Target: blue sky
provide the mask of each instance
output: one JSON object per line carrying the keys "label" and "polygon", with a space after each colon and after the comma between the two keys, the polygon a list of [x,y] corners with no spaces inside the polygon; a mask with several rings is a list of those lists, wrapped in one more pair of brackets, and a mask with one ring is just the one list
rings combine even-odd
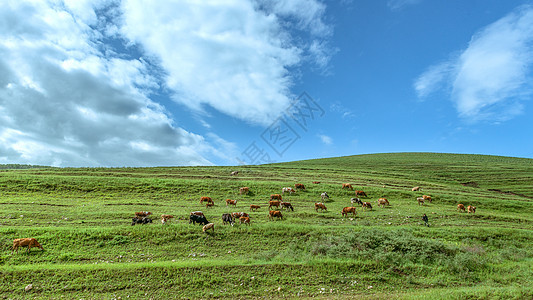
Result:
{"label": "blue sky", "polygon": [[120,166],[232,165],[387,152],[444,152],[501,155],[533,158],[532,116],[533,68],[533,1],[432,1],[428,0],[338,1],[299,0],[151,1],[132,0],[64,1],[12,1],[0,6],[0,162],[62,166]]}

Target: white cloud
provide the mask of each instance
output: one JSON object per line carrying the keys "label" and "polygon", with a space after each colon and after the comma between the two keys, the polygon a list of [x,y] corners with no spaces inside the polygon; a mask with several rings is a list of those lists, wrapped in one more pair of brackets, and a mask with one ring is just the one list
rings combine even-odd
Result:
{"label": "white cloud", "polygon": [[[329,60],[326,45],[321,38],[328,36],[333,30],[322,21],[326,6],[316,0],[282,1],[252,1],[248,0],[161,2],[156,5],[149,5],[143,0],[127,0],[122,3],[123,17],[122,34],[159,60],[162,67],[167,72],[166,83],[174,92],[174,100],[200,112],[206,104],[228,115],[257,124],[267,125],[289,106],[293,81],[289,69],[301,65],[304,58],[309,57],[320,67],[324,67]],[[292,26],[307,33],[315,42],[294,41],[289,32]]]}
{"label": "white cloud", "polygon": [[387,3],[388,8],[394,11],[396,10],[400,10],[406,6],[411,5],[417,4],[421,2],[423,0],[389,0]]}
{"label": "white cloud", "polygon": [[331,145],[333,142],[332,138],[326,135],[323,135],[321,134],[317,136],[321,139],[322,143],[326,144],[327,145]]}
{"label": "white cloud", "polygon": [[[176,122],[161,104],[149,98],[155,91],[170,91],[174,100],[194,110],[197,115],[206,116],[205,105],[210,106],[223,113],[252,123],[267,124],[288,107],[290,101],[293,76],[288,72],[310,61],[325,69],[329,59],[327,38],[331,35],[333,29],[324,22],[325,6],[319,0],[277,1],[229,0],[188,1],[92,0],[62,0],[36,1],[12,0],[0,6],[0,163],[24,163],[63,166],[134,166],[211,164],[207,157],[223,162],[234,161],[236,146],[213,133],[201,136],[175,126]],[[205,128],[210,129],[209,123],[203,122]]]}
{"label": "white cloud", "polygon": [[415,81],[414,87],[420,97],[426,97],[431,93],[440,89],[449,87],[449,92],[461,117],[474,121],[487,119],[494,120],[505,120],[521,113],[523,106],[522,101],[530,97],[533,90],[531,71],[533,63],[533,6],[521,6],[512,13],[483,29],[473,36],[467,49],[462,52],[459,56],[439,65],[431,67]]}
{"label": "white cloud", "polygon": [[0,163],[24,163],[63,166],[131,166],[212,164],[195,150],[208,145],[204,138],[173,126],[173,122],[161,106],[147,98],[144,90],[156,86],[158,81],[146,72],[147,66],[142,60],[107,57],[97,49],[100,32],[91,28],[83,20],[94,23],[94,15],[81,9],[85,16],[77,20],[61,3],[34,2],[10,1],[0,9],[0,47],[0,158]]}

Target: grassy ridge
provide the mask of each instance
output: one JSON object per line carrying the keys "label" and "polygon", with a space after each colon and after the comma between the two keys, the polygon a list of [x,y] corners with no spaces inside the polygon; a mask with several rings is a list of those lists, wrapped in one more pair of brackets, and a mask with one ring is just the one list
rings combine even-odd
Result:
{"label": "grassy ridge", "polygon": [[[6,297],[51,298],[66,294],[70,298],[136,297],[147,296],[163,298],[170,293],[176,297],[190,298],[227,297],[342,297],[443,298],[532,298],[533,253],[531,249],[533,213],[533,160],[491,156],[415,153],[398,153],[354,156],[259,166],[225,167],[123,168],[0,170],[0,295]],[[295,212],[283,212],[285,220],[268,221],[268,196],[295,183],[304,183],[308,189],[283,197],[295,207]],[[365,191],[374,206],[372,211],[358,210],[356,217],[341,218],[341,207],[349,206],[353,191],[341,190],[340,185],[346,181]],[[258,212],[251,212],[252,226],[223,226],[220,217],[223,212],[247,211],[250,203],[263,206]],[[10,255],[11,240],[21,237],[36,237],[47,250]],[[215,234],[207,235],[187,221],[189,211],[203,210],[210,221],[215,223]],[[154,224],[129,226],[134,211],[149,210],[155,214]],[[326,202],[327,212],[315,212],[313,202],[319,202],[322,191],[327,191],[331,198]],[[476,214],[457,213],[455,206],[459,203],[478,206]],[[207,209],[199,204],[200,196],[212,196],[216,207]],[[176,215],[170,224],[162,226],[156,216],[164,213]],[[435,201],[419,207],[415,199],[423,194],[430,194]],[[391,203],[390,207],[378,208],[375,200],[385,196]],[[238,208],[228,208],[223,203],[226,198],[238,200]],[[238,188],[250,186],[251,195],[238,195]],[[425,213],[429,216],[431,227],[424,227],[420,218]],[[422,192],[411,192],[412,186],[422,186]],[[31,282],[35,287],[24,293],[24,287]],[[234,169],[241,171],[237,177],[228,175]]]}

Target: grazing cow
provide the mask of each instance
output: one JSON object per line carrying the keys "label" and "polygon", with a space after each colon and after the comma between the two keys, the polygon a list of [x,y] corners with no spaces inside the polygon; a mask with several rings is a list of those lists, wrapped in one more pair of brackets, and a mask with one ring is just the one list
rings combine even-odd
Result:
{"label": "grazing cow", "polygon": [[422,196],[424,200],[430,202],[431,204],[432,200],[432,197],[427,195],[424,195]]}
{"label": "grazing cow", "polygon": [[298,183],[296,183],[295,186],[296,189],[300,189],[305,190],[305,188],[304,184]]}
{"label": "grazing cow", "polygon": [[240,222],[240,224],[244,224],[242,223],[249,225],[250,225],[250,218],[248,217],[243,217],[245,216],[239,218]]}
{"label": "grazing cow", "polygon": [[286,202],[281,202],[281,207],[282,209],[285,208],[288,210],[289,209],[292,211],[294,211],[294,209],[292,205],[290,204],[292,203]]}
{"label": "grazing cow", "polygon": [[470,213],[475,213],[476,207],[474,206],[469,205],[467,208],[469,214]]}
{"label": "grazing cow", "polygon": [[239,218],[244,216],[245,217],[249,217],[249,214],[244,212],[234,212],[230,215],[235,219],[239,219]]}
{"label": "grazing cow", "polygon": [[320,181],[314,181],[311,183],[316,184],[320,184]]}
{"label": "grazing cow", "polygon": [[35,247],[39,248],[44,251],[44,249],[38,242],[35,238],[21,238],[13,240],[12,254],[16,251],[18,254],[18,248],[21,247],[28,247],[27,252],[30,252],[31,247]]}
{"label": "grazing cow", "polygon": [[424,205],[424,198],[422,197],[417,197],[418,204],[420,205]]}
{"label": "grazing cow", "polygon": [[283,189],[282,187],[282,192],[284,195],[287,191],[290,194],[297,192],[296,191],[290,187],[285,187]]}
{"label": "grazing cow", "polygon": [[269,209],[272,209],[270,208],[275,207],[280,208],[281,204],[282,201],[276,200],[271,200],[273,201],[269,201]]}
{"label": "grazing cow", "polygon": [[231,173],[231,177],[232,176],[238,175],[239,171],[232,171]]}
{"label": "grazing cow", "polygon": [[353,188],[351,184],[347,183],[343,183],[342,185],[342,189],[348,189],[353,190]]}
{"label": "grazing cow", "polygon": [[152,219],[146,217],[140,218],[134,217],[136,218],[132,218],[132,224],[130,225],[134,226],[136,224],[145,224],[152,223]]}
{"label": "grazing cow", "polygon": [[232,214],[226,213],[225,212],[222,216],[222,220],[224,225],[225,225],[229,223],[232,227],[234,223],[234,220],[231,215]]}
{"label": "grazing cow", "polygon": [[139,212],[135,212],[135,216],[138,218],[142,218],[150,216],[153,213],[146,211],[143,211]]}
{"label": "grazing cow", "polygon": [[250,205],[250,211],[257,211],[255,210],[262,208],[258,205]]}
{"label": "grazing cow", "polygon": [[462,204],[458,204],[457,206],[457,210],[460,212],[461,211],[466,212],[465,210],[465,206]]}
{"label": "grazing cow", "polygon": [[358,204],[362,206],[363,204],[363,202],[358,198],[351,198],[351,203],[354,204]]}
{"label": "grazing cow", "polygon": [[378,208],[379,206],[386,207],[384,206],[389,205],[390,207],[390,205],[389,201],[385,198],[381,198],[377,200],[378,204]]}
{"label": "grazing cow", "polygon": [[162,216],[161,214],[161,220],[162,224],[166,224],[166,222],[170,220],[170,219],[174,217],[171,215],[167,215],[163,214]]}
{"label": "grazing cow", "polygon": [[235,206],[236,208],[237,200],[226,199],[226,206],[231,205]]}
{"label": "grazing cow", "polygon": [[360,190],[356,190],[355,193],[356,196],[367,197],[368,197],[366,193],[365,192]]}
{"label": "grazing cow", "polygon": [[326,205],[325,207],[324,203],[315,203],[315,211],[318,212],[318,209],[321,209],[321,211],[327,210]]}
{"label": "grazing cow", "polygon": [[190,213],[191,215],[204,216],[203,212],[201,211],[194,211]]}
{"label": "grazing cow", "polygon": [[206,209],[210,207],[213,207],[214,206],[214,202],[209,202],[207,203],[206,204]]}
{"label": "grazing cow", "polygon": [[350,213],[352,213],[355,218],[356,214],[356,207],[345,207],[343,208],[341,213],[343,217],[345,217]]}
{"label": "grazing cow", "polygon": [[419,191],[420,189],[420,187],[416,186],[418,187],[413,187],[412,189],[413,193],[415,191]]}
{"label": "grazing cow", "polygon": [[329,194],[328,196],[327,192],[323,192],[321,195],[322,200],[324,201],[325,199],[329,199]]}
{"label": "grazing cow", "polygon": [[283,217],[281,211],[269,211],[269,219],[272,220],[274,218],[283,219]]}
{"label": "grazing cow", "polygon": [[368,209],[372,210],[372,206],[370,202],[363,202],[362,207],[364,210]]}
{"label": "grazing cow", "polygon": [[270,199],[270,200],[274,200],[274,199],[282,201],[280,200],[282,200],[282,196],[279,194],[271,194]]}
{"label": "grazing cow", "polygon": [[209,223],[205,225],[204,225],[202,229],[204,233],[208,233],[206,232],[211,229],[214,234],[214,223]]}
{"label": "grazing cow", "polygon": [[239,190],[239,194],[244,194],[246,195],[250,193],[248,192],[250,192],[248,187],[241,187]]}
{"label": "grazing cow", "polygon": [[205,217],[206,216],[201,216],[193,214],[191,214],[189,220],[189,224],[193,223],[194,224],[198,223],[202,225],[205,225],[209,223]]}
{"label": "grazing cow", "polygon": [[213,202],[212,198],[210,197],[201,197],[200,204],[202,204],[204,202],[210,203]]}

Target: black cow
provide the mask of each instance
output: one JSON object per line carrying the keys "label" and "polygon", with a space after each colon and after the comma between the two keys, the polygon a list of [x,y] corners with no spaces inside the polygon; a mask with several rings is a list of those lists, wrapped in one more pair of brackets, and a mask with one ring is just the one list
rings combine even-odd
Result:
{"label": "black cow", "polygon": [[206,218],[205,216],[191,215],[190,214],[189,223],[189,224],[193,223],[194,224],[198,223],[202,225],[205,225],[209,223]]}
{"label": "black cow", "polygon": [[134,226],[136,224],[145,224],[152,223],[152,219],[145,217],[141,218],[132,218],[132,224],[130,225]]}
{"label": "black cow", "polygon": [[235,222],[231,215],[232,214],[226,213],[225,212],[222,216],[222,220],[224,225],[228,224],[228,223],[233,226],[234,222]]}
{"label": "black cow", "polygon": [[363,204],[363,202],[358,198],[351,198],[351,203],[354,204],[358,204],[362,206]]}

